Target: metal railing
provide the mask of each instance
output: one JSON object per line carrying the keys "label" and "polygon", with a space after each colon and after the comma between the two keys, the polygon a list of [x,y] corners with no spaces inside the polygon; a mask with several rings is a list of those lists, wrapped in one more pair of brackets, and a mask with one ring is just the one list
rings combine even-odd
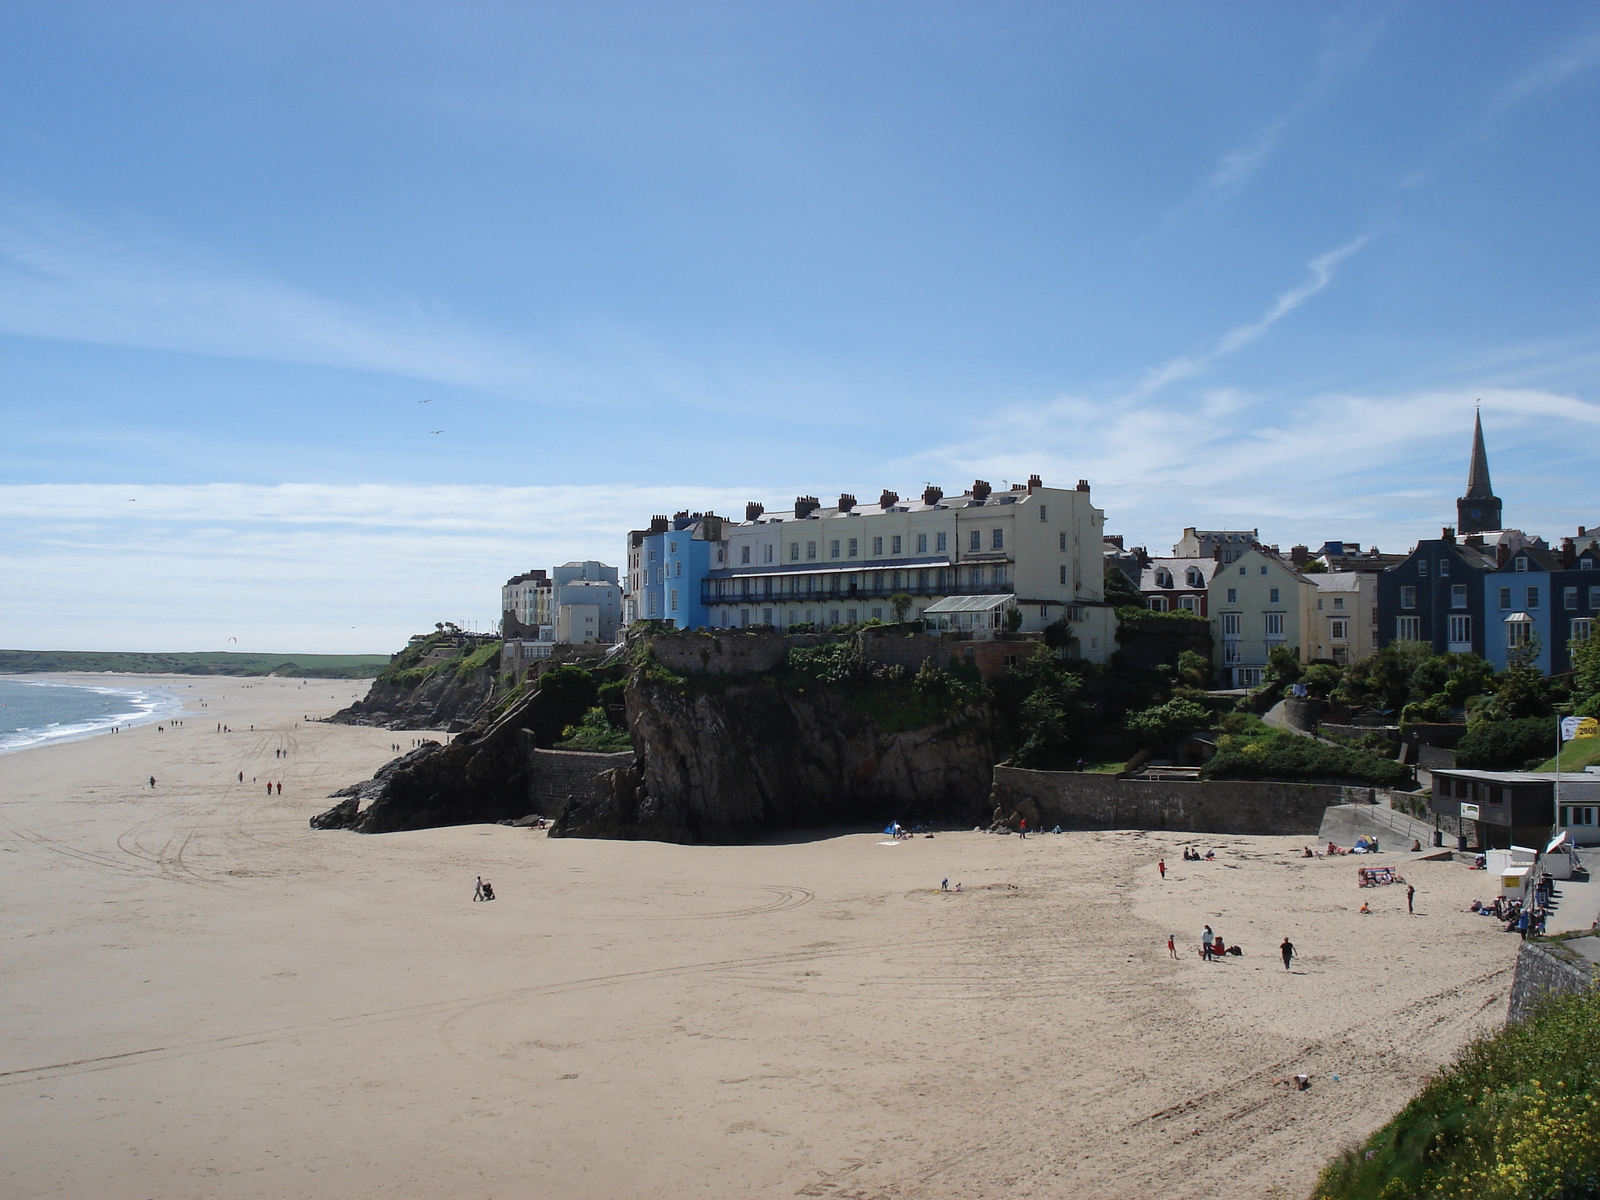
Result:
{"label": "metal railing", "polygon": [[[884,599],[902,593],[914,597],[933,597],[1006,594],[1013,584],[983,584],[957,583],[894,586],[887,584],[876,586],[846,584],[835,589],[817,588],[799,592],[780,591],[775,587],[770,593],[755,584],[766,581],[725,580],[721,581],[702,580],[701,599],[702,604],[755,603],[797,603],[869,598]],[[714,585],[720,581],[725,589],[719,593]]]}

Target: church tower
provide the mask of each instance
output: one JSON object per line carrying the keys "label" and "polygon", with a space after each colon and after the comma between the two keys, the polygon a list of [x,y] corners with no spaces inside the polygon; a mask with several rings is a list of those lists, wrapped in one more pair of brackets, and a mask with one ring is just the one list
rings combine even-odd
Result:
{"label": "church tower", "polygon": [[1457,529],[1463,535],[1503,529],[1501,502],[1492,492],[1480,416],[1475,417],[1475,430],[1468,485],[1465,495],[1457,501],[1458,516]]}

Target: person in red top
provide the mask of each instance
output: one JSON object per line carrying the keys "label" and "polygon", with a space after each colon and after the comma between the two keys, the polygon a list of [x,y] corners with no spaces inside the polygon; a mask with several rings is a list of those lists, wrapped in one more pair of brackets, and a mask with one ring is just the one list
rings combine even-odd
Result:
{"label": "person in red top", "polygon": [[1160,875],[1164,881],[1166,870],[1164,859],[1161,859],[1157,864]]}
{"label": "person in red top", "polygon": [[1027,823],[1025,818],[1021,818],[1019,824],[1019,835],[1022,839],[1026,839],[1027,829]]}

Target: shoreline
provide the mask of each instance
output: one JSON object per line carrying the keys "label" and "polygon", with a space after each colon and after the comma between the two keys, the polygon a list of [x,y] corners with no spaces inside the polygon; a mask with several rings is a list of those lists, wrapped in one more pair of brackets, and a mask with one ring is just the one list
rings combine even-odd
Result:
{"label": "shoreline", "polygon": [[[294,677],[242,676],[126,673],[110,672],[53,672],[0,673],[0,679],[41,686],[57,685],[103,692],[160,695],[169,702],[144,711],[108,717],[53,735],[41,736],[19,744],[7,744],[0,739],[0,755],[12,755],[38,749],[84,741],[102,736],[188,716],[204,710],[203,701],[212,698],[181,694],[179,688],[187,690],[206,685],[202,680],[238,681]],[[14,737],[30,731],[42,731],[52,727],[30,727],[0,737]],[[371,680],[340,680],[336,682],[370,687]],[[149,682],[140,686],[128,686],[124,681],[135,679]],[[98,686],[92,680],[115,681]]]}

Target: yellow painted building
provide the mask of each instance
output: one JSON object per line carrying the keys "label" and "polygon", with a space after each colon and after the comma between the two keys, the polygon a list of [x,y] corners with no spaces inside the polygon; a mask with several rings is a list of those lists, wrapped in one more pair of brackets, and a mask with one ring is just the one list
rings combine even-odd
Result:
{"label": "yellow painted building", "polygon": [[1315,656],[1322,641],[1316,621],[1317,583],[1298,572],[1286,561],[1253,547],[1217,571],[1208,587],[1208,605],[1214,640],[1215,667],[1225,684],[1235,687],[1258,687],[1273,648],[1288,646],[1303,664]]}

